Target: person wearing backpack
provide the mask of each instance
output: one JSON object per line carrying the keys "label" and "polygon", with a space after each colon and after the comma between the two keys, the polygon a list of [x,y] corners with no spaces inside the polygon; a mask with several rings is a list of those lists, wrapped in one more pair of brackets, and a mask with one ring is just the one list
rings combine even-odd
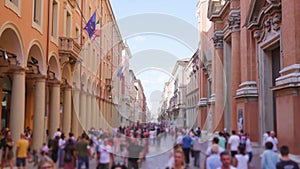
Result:
{"label": "person wearing backpack", "polygon": [[76,159],[75,146],[74,141],[70,139],[69,138],[66,144],[64,150],[63,148],[62,159],[62,165],[64,169],[74,169],[75,167],[75,163],[76,165],[75,161]]}
{"label": "person wearing backpack", "polygon": [[241,146],[246,147],[247,137],[244,133],[242,129],[240,132],[239,138],[240,138],[239,146]]}

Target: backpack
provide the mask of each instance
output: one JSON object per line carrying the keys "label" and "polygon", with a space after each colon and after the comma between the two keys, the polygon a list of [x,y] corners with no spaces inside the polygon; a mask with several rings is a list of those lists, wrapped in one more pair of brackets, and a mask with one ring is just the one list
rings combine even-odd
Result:
{"label": "backpack", "polygon": [[70,150],[66,150],[65,152],[67,153],[65,153],[64,162],[68,163],[71,162],[72,162],[72,154]]}
{"label": "backpack", "polygon": [[245,135],[240,135],[240,144],[238,145],[246,147],[247,136]]}

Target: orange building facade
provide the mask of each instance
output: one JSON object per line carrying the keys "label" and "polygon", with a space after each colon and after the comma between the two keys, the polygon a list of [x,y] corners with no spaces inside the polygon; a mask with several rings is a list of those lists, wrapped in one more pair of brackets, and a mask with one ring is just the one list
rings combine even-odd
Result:
{"label": "orange building facade", "polygon": [[[121,37],[109,0],[66,0],[62,1],[56,0],[31,0],[27,1],[19,0],[3,0],[0,5],[0,86],[2,102],[0,106],[1,128],[7,127],[11,129],[14,142],[18,140],[20,134],[27,126],[33,130],[33,148],[38,149],[47,140],[46,129],[49,133],[49,139],[59,127],[66,134],[71,131],[77,136],[84,130],[93,127],[108,129],[119,125],[121,117],[114,109],[116,105],[114,98],[120,98],[122,82],[118,82],[115,73],[118,69],[121,62],[122,51],[125,47]],[[89,38],[87,32],[83,29],[95,11],[96,13],[96,21],[100,20],[101,34],[97,37]],[[114,86],[115,91],[111,92]]]}

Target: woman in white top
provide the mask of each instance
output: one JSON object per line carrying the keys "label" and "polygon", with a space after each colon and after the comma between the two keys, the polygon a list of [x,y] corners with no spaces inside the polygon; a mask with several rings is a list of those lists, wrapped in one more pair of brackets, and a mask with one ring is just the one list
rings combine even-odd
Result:
{"label": "woman in white top", "polygon": [[246,153],[245,151],[245,147],[243,146],[239,146],[238,148],[238,152],[240,152],[236,155],[235,156],[233,160],[233,165],[238,169],[248,169],[248,163],[249,157]]}

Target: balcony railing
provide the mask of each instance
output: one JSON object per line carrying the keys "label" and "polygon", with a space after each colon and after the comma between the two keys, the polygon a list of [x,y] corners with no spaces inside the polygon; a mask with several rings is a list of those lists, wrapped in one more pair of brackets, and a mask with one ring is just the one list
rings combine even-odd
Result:
{"label": "balcony railing", "polygon": [[63,55],[67,55],[73,59],[77,60],[78,59],[80,55],[81,49],[80,45],[76,42],[75,41],[73,38],[67,37],[59,37],[59,52],[61,56],[61,54]]}

